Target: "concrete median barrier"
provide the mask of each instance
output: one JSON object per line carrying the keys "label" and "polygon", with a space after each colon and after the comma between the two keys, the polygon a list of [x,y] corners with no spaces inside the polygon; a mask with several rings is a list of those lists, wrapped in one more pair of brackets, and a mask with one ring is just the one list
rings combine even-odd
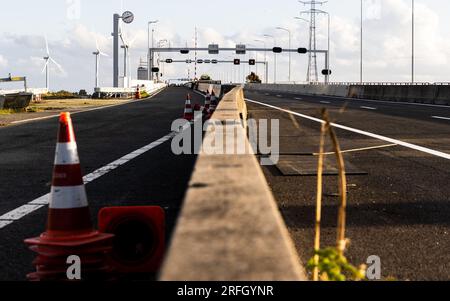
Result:
{"label": "concrete median barrier", "polygon": [[435,104],[440,105],[450,105],[450,86],[437,86],[436,97],[434,101]]}
{"label": "concrete median barrier", "polygon": [[[161,281],[237,281],[306,280],[307,278],[281,215],[261,169],[254,154],[232,155],[234,154],[214,155],[204,141],[203,149],[199,156],[176,228],[170,248],[160,275]],[[237,87],[224,96],[212,118],[222,124],[229,120],[240,121],[232,123],[231,130],[245,138],[246,149],[252,149],[245,133],[247,129],[241,119],[246,120],[247,111],[242,88]],[[217,136],[216,128],[206,132],[205,141]],[[224,147],[233,142],[226,139]]]}
{"label": "concrete median barrier", "polygon": [[322,84],[306,85],[282,85],[260,84],[248,84],[244,87],[250,91],[256,91],[282,93],[284,92],[302,95],[325,96],[329,96],[360,99],[367,99],[400,102],[406,102],[427,104],[450,105],[450,85],[434,85],[430,84],[418,85],[399,84],[383,85],[338,85],[334,84],[326,85]]}

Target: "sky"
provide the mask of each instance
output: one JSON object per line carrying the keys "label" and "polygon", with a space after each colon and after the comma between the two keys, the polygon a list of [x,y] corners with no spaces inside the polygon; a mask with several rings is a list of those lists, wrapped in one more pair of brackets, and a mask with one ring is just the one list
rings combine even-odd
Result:
{"label": "sky", "polygon": [[[240,42],[250,47],[263,45],[255,40],[264,39],[263,34],[275,35],[278,46],[287,48],[289,39],[287,32],[277,30],[276,26],[288,28],[292,31],[292,48],[308,47],[308,23],[293,18],[297,16],[309,17],[300,13],[307,8],[296,0],[271,1],[267,0],[228,1],[180,0],[150,1],[146,0],[43,0],[38,1],[20,0],[10,1],[0,0],[3,13],[0,22],[0,77],[7,77],[9,73],[16,76],[27,76],[30,87],[45,87],[45,75],[41,72],[44,65],[45,45],[44,35],[48,37],[51,56],[63,67],[63,71],[51,66],[51,90],[93,90],[95,78],[95,58],[92,53],[96,48],[96,39],[101,50],[110,56],[100,58],[100,81],[102,86],[112,86],[112,15],[129,9],[135,14],[135,22],[122,25],[126,41],[132,43],[130,49],[131,72],[134,79],[140,59],[146,59],[147,35],[147,21],[160,20],[155,27],[155,41],[169,40],[173,47],[193,46],[194,28],[198,28],[199,46],[205,47],[212,42],[224,47],[231,47]],[[373,82],[384,81],[406,82],[411,80],[411,0],[364,0],[364,80]],[[422,82],[450,82],[447,70],[450,66],[450,2],[443,0],[416,0],[416,80]],[[360,0],[330,0],[319,8],[330,13],[331,19],[330,42],[332,81],[339,82],[359,81],[360,55]],[[257,69],[246,66],[236,67],[231,65],[201,65],[198,74],[208,73],[216,79],[235,80]],[[292,81],[305,82],[307,70],[307,55],[292,54]],[[186,77],[188,73],[193,74],[193,65],[181,64],[164,65],[163,71],[165,79]],[[317,49],[327,49],[327,15],[320,15],[317,20]],[[277,82],[288,82],[289,55],[283,54],[277,57]],[[231,52],[213,56],[199,53],[199,58],[231,59],[235,58],[264,60],[264,53],[239,56]],[[273,54],[268,53],[269,80],[273,80]],[[178,54],[162,54],[160,58],[185,59],[193,57]],[[319,73],[324,65],[323,56],[318,55]],[[267,47],[275,46],[272,39],[267,39]],[[263,68],[259,67],[258,74],[264,76]]]}

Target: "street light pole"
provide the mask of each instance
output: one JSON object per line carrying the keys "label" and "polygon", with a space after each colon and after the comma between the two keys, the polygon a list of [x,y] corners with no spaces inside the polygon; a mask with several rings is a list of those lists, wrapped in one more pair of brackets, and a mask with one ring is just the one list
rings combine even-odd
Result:
{"label": "street light pole", "polygon": [[[159,22],[160,21],[157,20],[153,21],[149,21],[148,24],[148,36],[147,34],[148,42],[148,56],[147,60],[148,76],[148,80],[152,80],[153,78],[153,74],[151,70],[153,66],[153,52],[150,52],[150,28],[152,24],[155,24]],[[151,47],[153,48],[153,34],[154,30],[152,30],[152,35],[151,40],[152,38],[152,43]]]}
{"label": "street light pole", "polygon": [[[264,72],[265,74],[265,80],[266,84],[268,84],[268,80],[267,63],[267,51],[264,51],[264,57],[265,67],[266,67]],[[255,39],[255,42],[259,42],[264,44],[264,49],[268,49],[266,47],[266,41],[257,39],[256,41]]]}
{"label": "street light pole", "polygon": [[411,71],[412,77],[412,84],[416,83],[415,82],[415,2],[416,1],[412,0],[412,73]]}
{"label": "street light pole", "polygon": [[[276,84],[277,68],[277,59],[275,51],[274,53],[274,84]],[[274,46],[275,48],[277,43],[275,37],[271,35],[266,35],[268,34],[264,35],[264,37],[272,38],[274,41]]]}
{"label": "street light pole", "polygon": [[363,81],[363,0],[361,0],[361,7],[360,32],[360,82],[362,85]]}
{"label": "street light pole", "polygon": [[[288,32],[289,34],[289,49],[291,49],[291,31],[289,29],[280,27],[277,27],[276,29]],[[289,80],[287,81],[291,82],[291,73],[292,59],[291,61],[292,55],[291,57],[291,52],[289,52]]]}

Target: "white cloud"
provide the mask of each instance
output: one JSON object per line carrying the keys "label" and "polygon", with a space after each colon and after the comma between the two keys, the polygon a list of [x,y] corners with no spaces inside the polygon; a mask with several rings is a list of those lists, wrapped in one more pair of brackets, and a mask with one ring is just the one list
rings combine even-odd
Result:
{"label": "white cloud", "polygon": [[[411,13],[409,0],[374,0],[369,3],[365,26],[364,45],[365,79],[372,81],[391,81],[408,80],[410,76],[411,52]],[[94,59],[95,41],[97,40],[102,51],[108,53],[110,57],[102,57],[100,65],[101,81],[103,85],[112,85],[112,40],[109,32],[101,33],[81,23],[75,23],[60,38],[53,36],[49,39],[50,54],[67,70],[67,78],[52,68],[52,86],[62,89],[90,89],[94,81]],[[416,68],[418,81],[446,81],[450,52],[450,40],[441,30],[442,23],[437,13],[423,2],[416,4]],[[2,52],[0,63],[2,70],[8,67],[8,72],[25,75],[30,79],[30,85],[37,87],[45,85],[45,77],[41,72],[44,62],[42,58],[45,54],[44,36],[7,33],[0,33],[0,48]],[[262,39],[265,33],[275,35],[279,45],[287,48],[288,36],[284,31],[275,30],[276,25],[292,29],[292,47],[308,47],[308,24],[289,17],[281,20],[268,20],[266,28],[260,28],[256,31],[244,26],[237,33],[223,34],[213,27],[198,28],[199,46],[216,43],[223,47],[233,47],[238,43],[252,44],[256,46],[263,46],[254,39]],[[330,12],[332,17],[331,46],[331,66],[333,70],[332,81],[357,81],[359,77],[359,52],[360,42],[359,21],[358,17],[344,17]],[[128,26],[123,27],[125,39],[129,42],[135,40],[130,50],[131,56],[131,68],[134,78],[140,57],[145,59],[148,40],[146,28],[138,29]],[[170,40],[172,46],[193,46],[194,30],[188,36],[179,36],[176,26],[182,26],[174,20],[165,22],[161,20],[155,32],[155,41],[166,39]],[[306,78],[307,56],[293,54],[293,80],[302,81]],[[318,19],[317,34],[318,48],[326,49],[327,33],[327,18],[321,15]],[[164,70],[167,77],[185,77],[189,68],[193,71],[193,66],[182,64],[166,65]],[[200,74],[205,72],[214,74],[238,72],[236,67],[226,65],[216,66],[198,66]],[[287,81],[288,55],[278,55],[278,80]],[[185,59],[194,55],[184,56],[178,54],[162,54],[161,58]],[[273,78],[273,54],[268,53],[267,58],[270,65],[270,78]],[[236,55],[230,52],[214,57],[231,59]],[[319,71],[324,65],[323,56],[318,56]],[[239,58],[247,59],[256,54],[249,54]],[[272,47],[272,40],[267,38],[267,46]],[[199,57],[212,57],[204,53],[199,53]],[[264,53],[258,53],[261,61]],[[268,11],[267,18],[272,17]]]}

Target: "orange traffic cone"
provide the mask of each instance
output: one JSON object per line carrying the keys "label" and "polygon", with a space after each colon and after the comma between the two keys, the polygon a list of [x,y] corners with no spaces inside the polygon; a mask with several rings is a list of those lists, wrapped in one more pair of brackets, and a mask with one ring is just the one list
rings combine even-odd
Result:
{"label": "orange traffic cone", "polygon": [[192,121],[194,118],[194,113],[193,108],[191,102],[191,97],[188,93],[185,105],[184,115],[184,119],[188,121]]}
{"label": "orange traffic cone", "polygon": [[141,99],[141,95],[139,86],[137,86],[137,89],[135,94],[135,98],[137,99]]}
{"label": "orange traffic cone", "polygon": [[82,280],[106,280],[110,271],[106,263],[106,254],[111,251],[113,235],[109,234],[104,234],[94,231],[85,189],[83,181],[76,143],[70,113],[61,113],[59,124],[58,142],[56,148],[55,163],[50,198],[46,232],[35,238],[24,240],[38,256],[33,263],[38,271],[27,276],[30,280],[39,281],[54,280],[59,281],[68,280],[66,273],[69,267],[66,262],[68,257],[74,255],[81,259],[81,270]]}

